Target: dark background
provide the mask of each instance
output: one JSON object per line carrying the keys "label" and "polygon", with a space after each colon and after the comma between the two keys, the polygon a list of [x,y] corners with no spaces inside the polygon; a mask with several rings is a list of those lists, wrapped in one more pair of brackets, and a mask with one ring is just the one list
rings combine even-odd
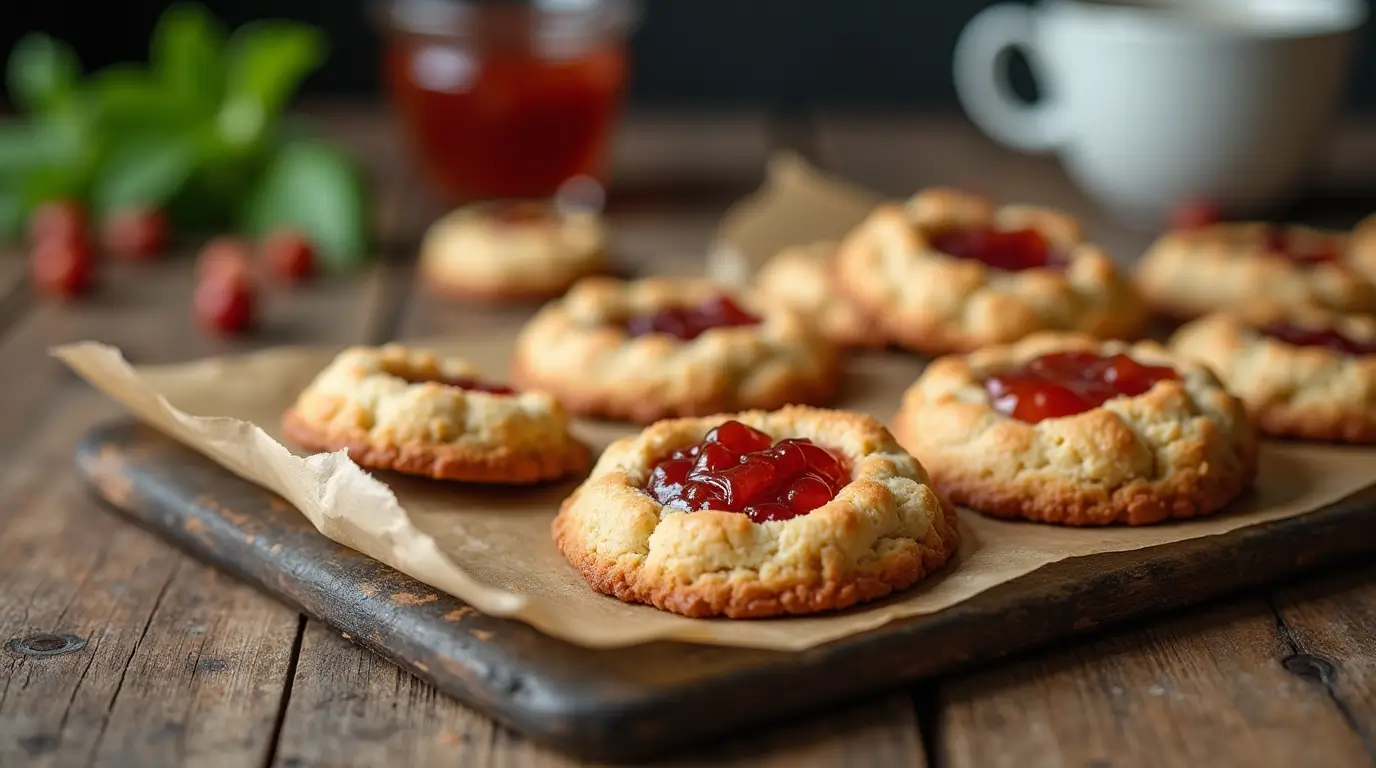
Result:
{"label": "dark background", "polygon": [[[634,41],[633,102],[644,105],[749,105],[780,109],[820,106],[950,109],[956,106],[950,71],[951,55],[959,29],[991,0],[649,0],[641,28]],[[145,59],[149,32],[167,0],[0,0],[6,24],[0,25],[0,49],[6,54],[23,31],[39,28],[75,44],[88,69],[119,61]],[[288,17],[309,21],[327,30],[334,44],[330,61],[309,83],[310,93],[337,96],[364,96],[378,93],[378,37],[370,18],[372,0],[209,0],[205,3],[232,26],[260,17]],[[1376,25],[1368,25],[1365,44],[1354,62],[1349,105],[1365,111],[1376,110]]]}

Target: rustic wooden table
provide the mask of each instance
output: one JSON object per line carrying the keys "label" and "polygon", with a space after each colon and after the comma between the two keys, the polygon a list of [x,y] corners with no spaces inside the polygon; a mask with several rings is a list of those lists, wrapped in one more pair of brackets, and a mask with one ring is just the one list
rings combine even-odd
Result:
{"label": "rustic wooden table", "polygon": [[[233,343],[204,336],[189,322],[190,258],[106,269],[98,294],[72,306],[46,302],[31,292],[22,258],[0,258],[0,421],[0,642],[44,632],[71,634],[84,648],[44,657],[0,653],[0,765],[564,765],[568,760],[528,742],[351,643],[327,627],[191,559],[100,507],[79,484],[70,464],[81,432],[120,411],[43,354],[50,345],[89,337],[116,344],[136,363],[171,361],[288,343],[370,342],[479,330],[494,314],[442,303],[415,290],[412,260],[419,234],[438,211],[410,172],[390,123],[364,110],[324,109],[320,126],[355,147],[377,178],[383,259],[353,279],[323,282],[297,294],[268,296],[264,331]],[[1187,613],[1000,663],[683,755],[680,762],[787,765],[1286,765],[1367,766],[1376,761],[1376,568],[1362,566],[1205,605]],[[780,146],[799,150],[830,169],[894,195],[934,182],[974,187],[1006,199],[1041,200],[1082,214],[1092,234],[1119,254],[1139,253],[1147,238],[1116,227],[1086,204],[1051,160],[1002,152],[957,119],[817,116],[784,119],[743,113],[711,116],[637,116],[626,123],[614,151],[616,186],[609,208],[623,265],[637,272],[694,273],[722,210],[760,182],[764,158]],[[1328,148],[1310,215],[1348,224],[1370,201],[1376,170],[1376,124],[1346,129]]]}

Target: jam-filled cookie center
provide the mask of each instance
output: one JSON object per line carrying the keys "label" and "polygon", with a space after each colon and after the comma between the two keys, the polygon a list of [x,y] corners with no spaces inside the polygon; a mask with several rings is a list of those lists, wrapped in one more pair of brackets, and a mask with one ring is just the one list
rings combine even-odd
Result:
{"label": "jam-filled cookie center", "polygon": [[1361,340],[1350,337],[1335,329],[1307,327],[1281,322],[1276,322],[1259,327],[1258,331],[1267,336],[1295,346],[1310,347],[1321,347],[1347,355],[1359,356],[1376,354],[1376,340]]}
{"label": "jam-filled cookie center", "polygon": [[487,381],[474,377],[447,377],[440,375],[429,375],[421,371],[409,370],[388,371],[401,379],[413,384],[428,383],[434,383],[467,391],[480,392],[496,395],[511,395],[516,393],[515,389],[505,384]]}
{"label": "jam-filled cookie center", "polygon": [[1068,416],[1088,411],[1115,397],[1142,395],[1159,381],[1178,379],[1178,374],[1168,366],[1144,365],[1123,354],[1103,356],[1090,352],[1055,352],[1036,358],[1021,366],[991,374],[983,382],[992,407],[1000,413],[1028,423],[1037,423],[1044,419]]}
{"label": "jam-filled cookie center", "polygon": [[1335,262],[1341,259],[1341,253],[1334,243],[1325,238],[1317,237],[1296,237],[1288,230],[1281,227],[1267,227],[1263,233],[1263,247],[1267,252],[1280,255],[1298,264],[1309,265]]}
{"label": "jam-filled cookie center", "polygon": [[942,230],[928,235],[929,244],[938,251],[957,258],[977,261],[997,270],[1013,272],[1037,268],[1061,266],[1063,257],[1040,232],[1030,229],[1001,230],[990,227],[971,227]]}
{"label": "jam-filled cookie center", "polygon": [[651,313],[632,316],[624,321],[623,328],[628,335],[633,337],[657,333],[671,336],[684,341],[695,339],[703,333],[712,328],[756,325],[762,322],[760,318],[744,310],[729,296],[721,295],[712,297],[695,306],[670,306]]}
{"label": "jam-filled cookie center", "polygon": [[548,206],[542,202],[512,199],[495,201],[488,205],[486,212],[492,221],[500,225],[509,226],[515,226],[539,224],[550,220],[554,217]]}
{"label": "jam-filled cookie center", "polygon": [[831,451],[802,438],[780,440],[776,443],[771,436],[732,419],[709,431],[702,443],[676,451],[654,466],[645,491],[665,506],[690,511],[710,509],[743,513],[755,522],[788,519],[806,514],[832,500],[849,479],[845,466]]}

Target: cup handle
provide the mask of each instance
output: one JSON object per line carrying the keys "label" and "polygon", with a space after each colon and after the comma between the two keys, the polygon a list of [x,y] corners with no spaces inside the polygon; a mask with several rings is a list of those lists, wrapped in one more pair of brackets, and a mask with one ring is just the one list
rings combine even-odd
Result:
{"label": "cup handle", "polygon": [[1039,66],[1035,44],[1033,10],[1021,4],[1001,4],[987,8],[972,19],[962,32],[957,42],[954,58],[954,81],[958,98],[969,116],[982,130],[1001,143],[1020,150],[1036,152],[1052,150],[1062,139],[1051,101],[1044,95],[1052,92],[1050,88],[1043,88],[1043,99],[1034,105],[1023,102],[1014,94],[1009,81],[1008,56],[1016,49],[1021,49],[1027,57],[1035,75],[1045,84],[1044,68]]}

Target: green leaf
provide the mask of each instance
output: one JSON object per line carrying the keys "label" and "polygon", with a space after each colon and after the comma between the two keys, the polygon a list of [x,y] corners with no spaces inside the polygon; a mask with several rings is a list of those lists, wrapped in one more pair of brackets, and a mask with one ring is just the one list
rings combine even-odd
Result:
{"label": "green leaf", "polygon": [[143,68],[132,65],[122,64],[103,69],[90,76],[84,86],[84,91],[100,123],[100,127],[107,135],[118,137],[131,134],[148,135],[155,134],[176,135],[195,123],[192,104],[179,97]]}
{"label": "green leaf", "polygon": [[18,192],[23,209],[28,210],[44,202],[59,199],[85,199],[85,169],[79,166],[49,164],[29,169],[20,180]]}
{"label": "green leaf", "polygon": [[0,188],[0,241],[9,241],[17,238],[23,226],[25,215],[25,210],[21,198],[15,191],[10,189]]}
{"label": "green leaf", "polygon": [[70,46],[43,33],[29,33],[19,40],[9,58],[7,72],[7,85],[12,102],[31,112],[46,111],[65,98],[73,89],[81,73],[80,62]]}
{"label": "green leaf", "polygon": [[307,76],[322,64],[327,52],[327,43],[322,31],[309,25],[281,20],[265,20],[244,25],[236,30],[229,42],[226,57],[226,96],[218,120],[222,135],[232,144],[247,144],[259,141],[269,125],[276,121],[285,106]]}
{"label": "green leaf", "polygon": [[197,113],[208,116],[217,109],[223,97],[225,84],[224,51],[227,34],[223,25],[199,3],[178,3],[165,10],[154,29],[150,45],[150,68],[155,79],[163,85],[169,93],[195,107]]}
{"label": "green leaf", "polygon": [[40,133],[27,124],[16,122],[0,123],[0,179],[16,177],[26,169],[51,160],[49,145]]}
{"label": "green leaf", "polygon": [[184,188],[196,169],[196,154],[193,146],[187,141],[168,141],[145,139],[126,142],[115,149],[95,180],[91,194],[92,204],[97,211],[106,212],[128,206],[140,206],[165,207]]}
{"label": "green leaf", "polygon": [[348,156],[323,141],[302,141],[285,145],[273,159],[257,187],[250,195],[244,214],[243,229],[258,237],[280,227],[294,227],[309,237],[327,264],[338,271],[363,263],[370,255],[370,206],[365,185],[359,170]]}

